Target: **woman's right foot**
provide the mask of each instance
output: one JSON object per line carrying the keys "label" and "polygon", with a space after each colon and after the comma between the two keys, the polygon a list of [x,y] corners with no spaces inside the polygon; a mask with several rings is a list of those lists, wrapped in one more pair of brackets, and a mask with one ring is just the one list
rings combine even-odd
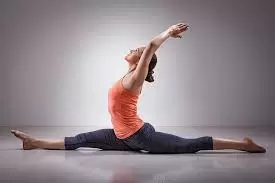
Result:
{"label": "woman's right foot", "polygon": [[35,139],[25,133],[22,132],[18,130],[11,130],[11,133],[17,137],[22,140],[23,145],[23,149],[26,150],[36,149],[37,147],[33,145],[33,143],[35,140]]}
{"label": "woman's right foot", "polygon": [[252,153],[265,153],[266,151],[266,149],[257,144],[251,139],[247,137],[246,137],[243,139],[246,145],[245,151]]}

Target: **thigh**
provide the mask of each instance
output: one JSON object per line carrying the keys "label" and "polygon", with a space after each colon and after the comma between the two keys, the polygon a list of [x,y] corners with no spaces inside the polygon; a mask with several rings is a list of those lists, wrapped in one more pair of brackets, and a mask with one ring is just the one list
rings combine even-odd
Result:
{"label": "thigh", "polygon": [[114,150],[131,151],[132,149],[120,139],[117,138],[115,134],[113,129],[101,129],[93,131],[82,133],[75,136],[75,137],[67,138],[67,147],[71,146],[73,149],[73,146],[80,147],[86,147],[97,148],[105,150]]}

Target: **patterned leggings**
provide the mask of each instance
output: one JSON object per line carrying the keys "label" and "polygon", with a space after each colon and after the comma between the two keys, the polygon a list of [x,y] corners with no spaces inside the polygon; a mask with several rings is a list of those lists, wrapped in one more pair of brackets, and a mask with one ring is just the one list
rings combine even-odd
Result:
{"label": "patterned leggings", "polygon": [[213,150],[213,139],[209,136],[205,136],[197,138],[189,139],[184,138],[171,134],[160,132],[156,132],[153,126],[149,123],[145,122],[143,126],[135,133],[129,137],[125,139],[119,139],[116,137],[113,129],[102,129],[94,131],[79,134],[75,136],[69,137],[65,137],[65,150],[74,150],[80,147],[85,147],[98,148],[104,150],[132,151],[139,151],[141,150],[148,151],[148,153],[195,153],[201,150]]}

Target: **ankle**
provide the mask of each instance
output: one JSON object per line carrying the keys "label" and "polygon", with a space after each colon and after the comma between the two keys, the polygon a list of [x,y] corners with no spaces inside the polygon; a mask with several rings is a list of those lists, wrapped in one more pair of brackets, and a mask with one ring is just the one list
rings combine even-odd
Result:
{"label": "ankle", "polygon": [[31,141],[31,145],[37,148],[39,148],[41,145],[41,140],[34,138],[32,138]]}

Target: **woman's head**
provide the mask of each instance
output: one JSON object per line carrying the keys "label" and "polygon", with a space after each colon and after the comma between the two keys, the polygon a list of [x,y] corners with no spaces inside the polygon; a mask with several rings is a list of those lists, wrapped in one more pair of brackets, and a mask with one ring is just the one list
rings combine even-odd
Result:
{"label": "woman's head", "polygon": [[[132,50],[131,49],[129,54],[125,56],[125,60],[128,62],[130,67],[134,66],[133,65],[137,66],[142,54],[145,49],[145,47],[139,47],[139,48]],[[147,76],[145,80],[149,82],[153,82],[154,80],[153,73],[154,73],[153,69],[154,69],[157,63],[157,57],[155,53],[154,54],[150,62]]]}
{"label": "woman's head", "polygon": [[131,65],[134,65],[138,63],[141,56],[145,48],[146,47],[141,47],[134,49],[130,49],[130,53],[125,56],[125,60]]}

